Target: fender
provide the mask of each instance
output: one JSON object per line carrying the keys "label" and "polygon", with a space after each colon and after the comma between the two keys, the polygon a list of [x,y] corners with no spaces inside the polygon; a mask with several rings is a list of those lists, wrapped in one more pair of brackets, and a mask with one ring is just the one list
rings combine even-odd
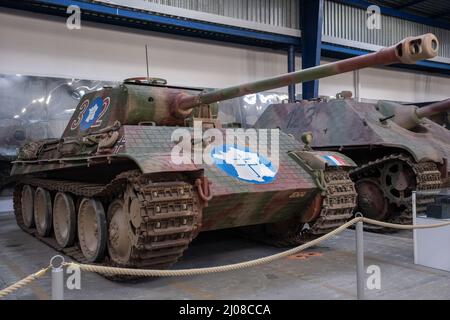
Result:
{"label": "fender", "polygon": [[300,165],[311,174],[312,174],[319,188],[323,190],[325,189],[324,184],[324,180],[323,172],[328,168],[343,168],[348,169],[357,167],[356,163],[351,159],[345,155],[337,152],[327,151],[290,151],[288,154]]}

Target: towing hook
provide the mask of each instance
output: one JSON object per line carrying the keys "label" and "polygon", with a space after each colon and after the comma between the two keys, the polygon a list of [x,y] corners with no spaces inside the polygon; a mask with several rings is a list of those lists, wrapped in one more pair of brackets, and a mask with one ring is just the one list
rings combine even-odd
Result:
{"label": "towing hook", "polygon": [[199,196],[200,196],[201,200],[205,203],[205,208],[208,204],[208,200],[209,202],[212,198],[212,194],[210,189],[210,185],[212,184],[211,180],[210,182],[207,177],[201,177],[196,179],[195,184],[197,188]]}

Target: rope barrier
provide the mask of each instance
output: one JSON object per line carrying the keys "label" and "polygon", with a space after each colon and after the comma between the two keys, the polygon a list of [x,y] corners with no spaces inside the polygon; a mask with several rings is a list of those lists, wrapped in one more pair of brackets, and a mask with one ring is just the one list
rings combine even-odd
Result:
{"label": "rope barrier", "polygon": [[[342,232],[349,227],[359,222],[363,222],[383,227],[399,229],[405,230],[422,229],[441,227],[450,225],[450,221],[448,222],[425,225],[402,225],[384,222],[362,217],[356,217],[334,230],[320,237],[309,242],[288,250],[269,256],[253,260],[227,265],[212,267],[187,269],[169,270],[143,269],[120,268],[76,263],[77,262],[64,262],[61,266],[67,266],[77,267],[84,271],[104,274],[109,275],[122,275],[144,277],[160,277],[189,276],[225,272],[247,268],[265,264],[296,254],[306,249],[316,245]],[[0,291],[0,298],[5,296],[29,284],[33,281],[43,276],[51,267],[50,266],[35,273]]]}
{"label": "rope barrier", "polygon": [[403,230],[424,229],[440,227],[446,226],[450,225],[450,221],[448,222],[432,224],[422,225],[402,225],[384,222],[367,218],[362,218],[363,220],[362,221],[369,224],[378,225],[378,226],[390,228]]}
{"label": "rope barrier", "polygon": [[138,269],[124,268],[120,268],[82,264],[70,262],[69,265],[76,266],[84,271],[100,273],[110,275],[124,275],[148,277],[157,276],[188,276],[213,273],[224,272],[262,265],[289,256],[293,255],[310,247],[314,246],[327,239],[341,232],[362,219],[363,218],[355,218],[336,229],[316,239],[286,251],[269,256],[250,261],[214,267],[188,269],[170,270]]}
{"label": "rope barrier", "polygon": [[316,245],[331,237],[340,233],[352,225],[360,221],[385,227],[407,230],[418,229],[423,229],[441,227],[450,225],[450,221],[442,223],[425,225],[401,225],[383,222],[362,217],[356,217],[334,230],[320,237],[309,242],[286,251],[262,258],[254,260],[233,264],[215,267],[188,269],[170,270],[137,269],[125,268],[121,268],[82,264],[71,262],[66,264],[76,266],[85,271],[106,274],[138,276],[148,277],[155,276],[185,276],[224,272],[246,268],[264,264],[289,256],[293,255],[308,248]]}
{"label": "rope barrier", "polygon": [[6,297],[8,295],[21,288],[31,284],[32,282],[45,275],[50,268],[50,266],[47,267],[42,269],[28,276],[4,289],[0,290],[0,298]]}

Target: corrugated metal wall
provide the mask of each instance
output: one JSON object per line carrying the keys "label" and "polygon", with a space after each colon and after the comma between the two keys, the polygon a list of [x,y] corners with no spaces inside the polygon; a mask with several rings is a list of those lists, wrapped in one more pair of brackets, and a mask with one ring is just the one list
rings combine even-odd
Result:
{"label": "corrugated metal wall", "polygon": [[368,15],[366,11],[358,8],[331,1],[325,1],[324,10],[324,15],[323,34],[328,36],[377,45],[382,46],[392,45],[407,36],[413,36],[431,32],[435,34],[440,41],[440,51],[439,56],[447,58],[450,58],[450,30],[433,27],[389,16],[383,15],[381,21],[381,30],[371,30],[366,27],[366,22]]}
{"label": "corrugated metal wall", "polygon": [[[323,34],[327,36],[381,46],[391,45],[401,40],[407,36],[412,36],[430,32],[434,33],[440,40],[441,45],[439,57],[450,58],[450,30],[443,29],[420,24],[385,15],[382,16],[382,30],[369,30],[366,26],[367,14],[365,10],[329,0],[326,0],[324,6],[324,15]],[[276,26],[294,29],[300,29],[299,0],[142,0],[147,2],[213,14]]]}
{"label": "corrugated metal wall", "polygon": [[295,29],[299,29],[298,0],[145,0],[145,1],[158,4],[165,5],[208,13],[255,22]]}

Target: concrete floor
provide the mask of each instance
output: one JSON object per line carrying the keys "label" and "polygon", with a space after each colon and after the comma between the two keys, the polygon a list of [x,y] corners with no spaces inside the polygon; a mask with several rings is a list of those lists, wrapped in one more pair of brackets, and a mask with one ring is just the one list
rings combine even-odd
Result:
{"label": "concrete floor", "polygon": [[[354,240],[354,230],[348,230],[340,235],[325,242],[320,246],[306,251],[316,254],[305,259],[292,257],[276,261],[270,264],[238,271],[190,277],[149,279],[125,283],[118,283],[107,280],[96,274],[82,273],[81,290],[65,290],[65,299],[356,299]],[[450,299],[450,273],[413,264],[413,247],[412,234],[408,232],[388,235],[383,235],[364,232],[366,266],[375,264],[381,268],[381,290],[366,290],[366,298],[371,299]],[[51,257],[56,254],[54,250],[21,231],[16,225],[12,213],[2,213],[0,217],[0,287],[2,288],[47,265]],[[189,268],[228,264],[263,257],[283,250],[237,237],[232,231],[221,231],[201,234],[193,243],[176,268]],[[8,297],[7,299],[50,299],[50,277],[47,275],[30,286]]]}

